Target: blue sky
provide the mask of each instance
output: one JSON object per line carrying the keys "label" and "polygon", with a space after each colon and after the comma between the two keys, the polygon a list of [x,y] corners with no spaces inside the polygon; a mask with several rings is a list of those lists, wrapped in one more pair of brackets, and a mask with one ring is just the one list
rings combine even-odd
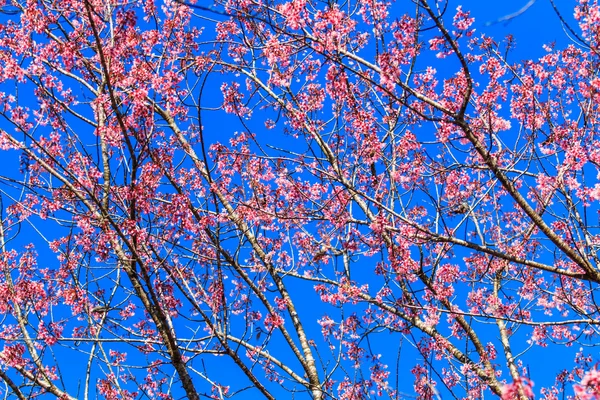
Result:
{"label": "blue sky", "polygon": [[[508,61],[517,63],[526,59],[536,59],[546,54],[543,44],[556,43],[556,48],[562,48],[571,43],[549,1],[539,0],[521,14],[509,19],[504,18],[515,13],[527,4],[527,0],[519,1],[458,1],[450,0],[448,7],[448,15],[452,15],[457,5],[463,5],[463,9],[471,11],[476,20],[474,26],[478,33],[484,33],[499,42],[508,34],[513,35],[517,43],[510,55]],[[521,341],[514,341],[514,349],[516,353],[527,350],[525,359],[537,392],[540,387],[553,385],[556,372],[572,365],[576,349],[559,346],[546,348],[528,348],[527,339],[530,332],[526,329],[519,331]],[[373,346],[386,355],[386,359],[392,371],[396,368],[396,356],[400,348],[399,377],[400,389],[403,393],[410,394],[413,376],[409,372],[412,365],[411,360],[421,357],[408,340],[404,340],[398,335],[385,338],[382,334],[379,342],[375,341]],[[319,310],[314,310],[313,305],[307,302],[299,308],[309,320],[312,313],[316,319],[323,310],[328,310],[328,306],[319,306]],[[419,61],[421,66],[431,65],[437,68],[440,76],[444,76],[443,62],[432,58],[426,58]],[[572,2],[560,2],[559,6],[564,19],[572,23]],[[498,343],[497,328],[491,323],[488,331],[480,331],[483,338]],[[301,295],[302,290],[310,290],[310,285],[300,285],[294,293]],[[406,4],[398,1],[397,6],[401,8]],[[443,398],[452,398],[447,394],[442,392]],[[577,30],[577,26],[573,23],[572,27]],[[364,274],[370,274],[368,269]]]}
{"label": "blue sky", "polygon": [[[449,15],[453,13],[457,5],[462,4],[465,9],[470,10],[476,19],[475,26],[478,32],[483,32],[500,41],[505,34],[512,34],[515,38],[517,45],[509,58],[516,63],[523,59],[534,59],[544,54],[543,44],[556,42],[558,47],[563,47],[570,42],[548,0],[538,0],[524,13],[509,20],[496,22],[517,11],[526,4],[527,0],[497,2],[497,1],[461,1],[450,0]],[[551,384],[554,378],[554,371],[571,364],[574,352],[571,348],[565,351],[542,349],[532,349],[528,354],[529,367],[537,388]],[[395,371],[396,356],[401,347],[400,373],[399,378],[401,391],[410,394],[413,376],[407,371],[413,366],[409,360],[419,357],[408,341],[397,335],[372,343],[375,352],[387,353],[387,360],[391,371]],[[244,129],[234,118],[223,117],[222,113],[216,111],[217,118],[206,118],[207,136],[211,140],[219,140],[223,142],[235,131]],[[299,311],[307,321],[313,321],[323,316],[324,312],[334,313],[336,311],[320,304],[308,302],[299,302]],[[223,358],[207,357],[205,365],[208,369],[222,371],[223,378],[242,375]],[[302,282],[292,285],[293,295],[300,300],[305,292],[314,292],[312,283]],[[18,241],[14,242],[15,247],[28,242],[36,233],[25,225]],[[220,91],[216,90],[205,99],[204,105],[217,105],[221,102]],[[572,22],[571,2],[559,2],[564,17]],[[47,257],[48,264],[53,264],[55,256],[46,252],[41,244],[38,248],[42,260]],[[262,121],[260,111],[256,113],[249,126],[259,129]],[[66,375],[80,371],[80,363],[74,363],[64,369]],[[315,324],[307,328],[316,336],[320,335],[320,328]],[[247,396],[243,394],[238,398],[254,399],[255,392],[248,392]],[[489,332],[489,340],[496,340],[495,326]],[[79,384],[75,381],[66,383],[68,387],[74,388]],[[370,270],[356,275],[366,279]],[[290,393],[280,392],[281,398],[286,398]],[[286,140],[278,137],[277,141],[282,144],[286,144]],[[275,337],[271,345],[277,344],[279,338]],[[179,321],[182,328],[186,326],[185,321]],[[435,66],[436,60],[432,58],[431,63]],[[422,65],[427,65],[428,60],[424,60]],[[57,234],[50,229],[49,234]],[[442,77],[445,71],[439,70]],[[395,380],[392,374],[391,384]],[[397,4],[403,6],[401,0]],[[522,350],[527,346],[523,343]],[[61,356],[60,350],[56,355]],[[220,84],[216,83],[214,89]]]}

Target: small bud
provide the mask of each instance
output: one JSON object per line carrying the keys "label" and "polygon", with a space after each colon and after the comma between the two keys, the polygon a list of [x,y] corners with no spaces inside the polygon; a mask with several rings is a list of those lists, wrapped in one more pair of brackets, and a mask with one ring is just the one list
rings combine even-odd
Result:
{"label": "small bud", "polygon": [[91,313],[106,313],[114,309],[108,306],[97,306],[92,309],[91,308]]}
{"label": "small bud", "polygon": [[466,202],[463,202],[457,205],[449,211],[449,215],[460,215],[465,214],[470,211],[470,207],[469,206]]}

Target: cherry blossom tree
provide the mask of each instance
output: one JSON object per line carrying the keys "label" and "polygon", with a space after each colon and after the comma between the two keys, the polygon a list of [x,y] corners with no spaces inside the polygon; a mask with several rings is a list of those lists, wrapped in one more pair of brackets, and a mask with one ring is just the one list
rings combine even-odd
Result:
{"label": "cherry blossom tree", "polygon": [[[556,9],[573,43],[560,48],[548,44],[541,59],[513,60],[513,38],[492,38],[476,31],[469,11],[452,0],[383,1],[217,0],[213,3],[98,0],[4,0],[0,19],[0,146],[2,150],[0,248],[0,339],[0,389],[5,398],[115,399],[286,398],[343,399],[390,398],[481,398],[492,395],[508,399],[600,398],[597,347],[600,332],[599,283],[600,120],[600,8],[594,0],[573,1],[575,24],[567,23],[570,10]],[[552,365],[540,365],[540,355],[558,360]]]}

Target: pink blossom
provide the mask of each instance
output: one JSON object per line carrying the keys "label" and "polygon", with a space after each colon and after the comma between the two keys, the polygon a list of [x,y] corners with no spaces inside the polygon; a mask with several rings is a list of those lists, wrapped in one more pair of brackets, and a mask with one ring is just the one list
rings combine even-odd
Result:
{"label": "pink blossom", "polygon": [[512,383],[504,385],[502,389],[502,394],[501,396],[502,400],[513,400],[520,399],[522,395],[530,399],[534,399],[533,384],[528,378],[522,377]]}

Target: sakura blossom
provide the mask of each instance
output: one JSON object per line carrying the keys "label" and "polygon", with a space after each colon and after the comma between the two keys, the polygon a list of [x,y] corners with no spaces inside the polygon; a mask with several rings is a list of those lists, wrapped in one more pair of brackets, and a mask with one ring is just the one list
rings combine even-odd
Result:
{"label": "sakura blossom", "polygon": [[[448,0],[385,1],[243,0],[188,1],[8,0],[0,4],[0,334],[0,395],[5,398],[114,399],[340,399],[403,398],[600,399],[599,345],[600,217],[600,6],[596,0],[532,0],[519,11],[487,6],[490,20],[482,19],[481,2]],[[523,23],[537,34],[523,34]]]}

